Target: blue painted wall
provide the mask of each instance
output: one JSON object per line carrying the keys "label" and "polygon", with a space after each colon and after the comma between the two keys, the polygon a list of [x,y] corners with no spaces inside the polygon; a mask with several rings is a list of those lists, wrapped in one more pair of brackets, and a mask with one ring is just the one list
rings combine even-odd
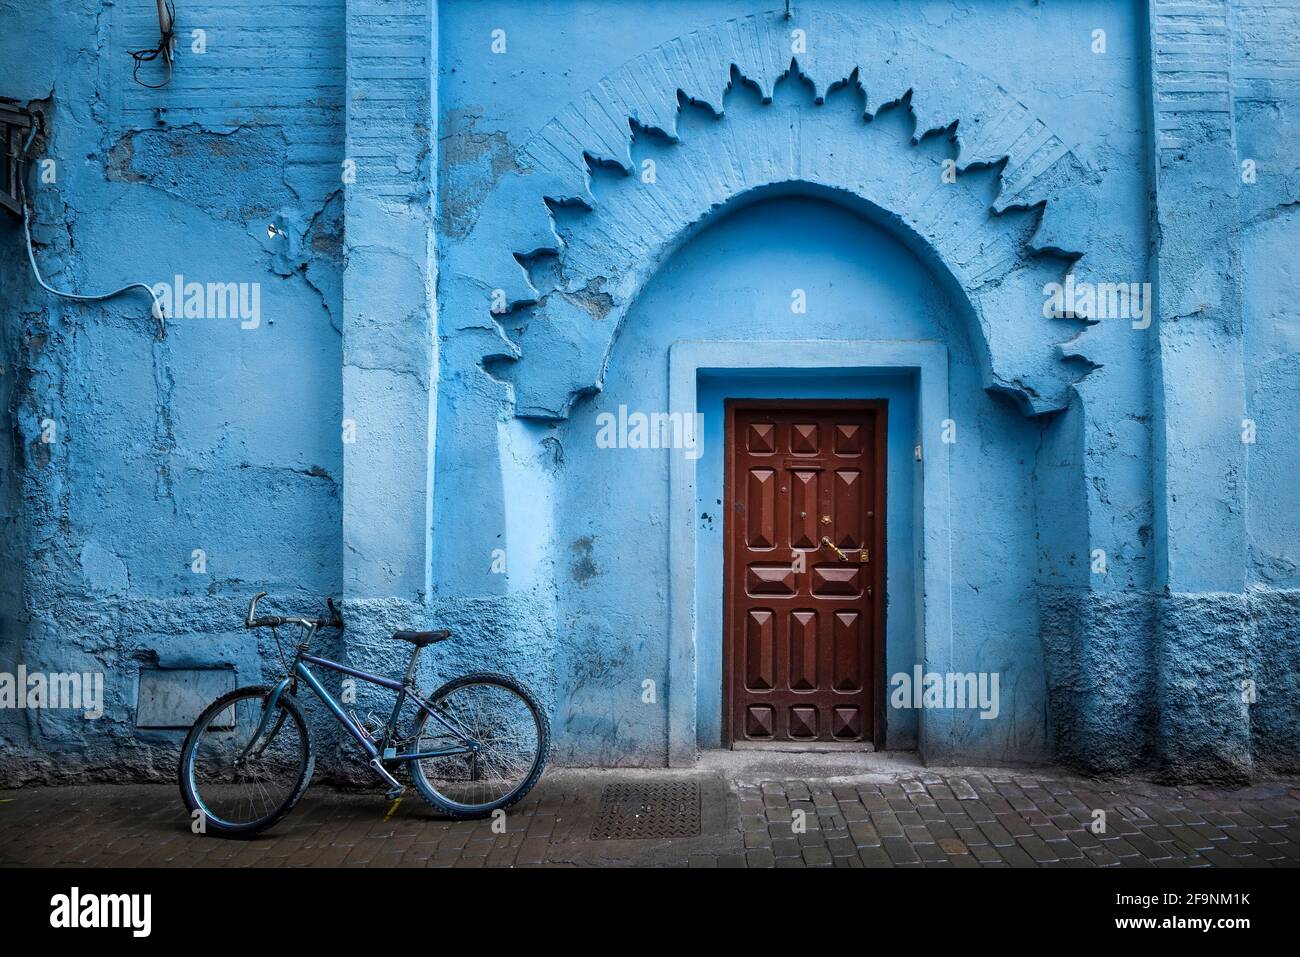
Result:
{"label": "blue painted wall", "polygon": [[[1160,768],[1175,777],[1240,778],[1300,764],[1299,495],[1295,487],[1300,274],[1296,274],[1298,82],[1285,69],[1300,28],[1294,5],[1065,2],[795,4],[794,18],[730,0],[609,2],[358,0],[281,8],[181,1],[176,78],[162,91],[132,84],[128,51],[154,42],[151,3],[0,3],[0,92],[42,112],[35,156],[54,161],[52,182],[33,169],[36,252],[52,284],[91,292],[129,281],[257,284],[257,321],[176,316],[159,342],[142,295],[82,306],[48,297],[30,278],[18,224],[0,216],[0,668],[104,671],[106,715],[93,723],[62,711],[0,711],[1,777],[167,775],[178,733],[136,728],[139,669],[234,667],[243,683],[275,674],[270,647],[236,627],[248,594],[266,588],[287,612],[342,595],[350,630],[329,647],[358,665],[398,667],[387,630],[442,621],[460,633],[426,663],[431,675],[484,664],[518,672],[549,702],[561,762],[655,765],[680,758],[670,688],[684,666],[696,681],[690,746],[717,741],[719,526],[702,518],[719,477],[718,408],[729,394],[891,397],[889,671],[917,662],[1002,674],[1002,717],[893,715],[888,744],[970,763],[1063,760],[1088,769]],[[941,427],[916,404],[917,382],[903,373],[703,378],[694,658],[672,659],[669,454],[595,448],[596,415],[619,407],[667,411],[669,348],[679,339],[936,341],[948,349],[950,567],[942,595],[925,593],[920,480],[907,453]],[[1153,324],[1044,319],[1041,287],[1072,269],[1080,280],[1154,283]],[[931,635],[893,608],[943,600],[951,607],[952,634]],[[807,291],[808,313],[790,314],[791,289]]]}
{"label": "blue painted wall", "polygon": [[[95,293],[132,281],[260,284],[260,321],[177,317],[157,342],[148,298],[138,292],[103,304],[79,305],[49,297],[27,271],[21,228],[9,217],[0,226],[0,279],[4,309],[4,596],[0,670],[104,671],[105,717],[90,723],[57,711],[9,711],[0,716],[0,734],[11,775],[43,774],[54,760],[67,760],[88,773],[151,772],[176,743],[172,732],[141,732],[134,725],[140,666],[237,666],[243,680],[260,680],[265,649],[239,627],[239,602],[261,587],[299,602],[340,589],[340,346],[342,251],[343,3],[299,5],[270,20],[251,4],[183,4],[177,73],[171,87],[157,92],[131,83],[128,50],[153,46],[158,34],[153,4],[17,4],[0,7],[2,95],[33,102],[45,119],[34,153],[53,162],[51,183],[33,169],[36,255],[54,286]],[[190,29],[206,30],[206,53],[192,53]]]}

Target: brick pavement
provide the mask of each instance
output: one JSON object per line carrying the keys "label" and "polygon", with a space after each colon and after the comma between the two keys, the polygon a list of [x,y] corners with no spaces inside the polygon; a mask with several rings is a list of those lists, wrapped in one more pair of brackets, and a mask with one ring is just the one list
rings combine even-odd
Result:
{"label": "brick pavement", "polygon": [[[1300,780],[1269,783],[1235,791],[1191,787],[1171,788],[1136,780],[1098,782],[1048,771],[940,770],[922,769],[839,777],[789,777],[713,770],[685,774],[665,771],[553,771],[505,820],[504,834],[494,831],[491,821],[447,822],[410,794],[390,817],[383,797],[374,792],[343,792],[316,784],[284,822],[256,840],[231,841],[193,835],[174,786],[159,784],[27,788],[0,792],[0,864],[78,866],[267,866],[422,867],[571,866],[846,867],[1290,867],[1300,862]],[[698,837],[646,840],[592,840],[603,786],[615,782],[684,779],[701,783],[702,827]],[[1094,829],[1098,811],[1104,812],[1104,829]]]}

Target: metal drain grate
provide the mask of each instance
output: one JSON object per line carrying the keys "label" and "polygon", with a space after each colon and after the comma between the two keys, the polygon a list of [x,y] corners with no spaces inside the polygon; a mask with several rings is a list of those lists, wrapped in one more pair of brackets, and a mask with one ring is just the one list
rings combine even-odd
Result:
{"label": "metal drain grate", "polygon": [[689,782],[646,784],[614,784],[606,786],[602,793],[599,813],[591,835],[593,840],[618,840],[692,837],[700,834],[700,790],[698,784]]}

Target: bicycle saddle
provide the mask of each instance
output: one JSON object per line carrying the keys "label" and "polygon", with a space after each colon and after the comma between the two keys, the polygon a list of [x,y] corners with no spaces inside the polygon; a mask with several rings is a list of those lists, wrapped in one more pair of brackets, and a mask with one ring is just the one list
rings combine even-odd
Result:
{"label": "bicycle saddle", "polygon": [[450,638],[452,634],[451,630],[441,629],[440,630],[418,631],[406,630],[394,632],[392,636],[395,640],[406,641],[418,647],[423,647]]}

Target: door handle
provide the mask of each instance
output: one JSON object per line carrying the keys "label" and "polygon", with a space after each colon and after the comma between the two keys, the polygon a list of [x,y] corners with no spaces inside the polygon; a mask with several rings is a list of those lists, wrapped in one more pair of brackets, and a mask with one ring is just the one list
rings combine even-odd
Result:
{"label": "door handle", "polygon": [[[849,558],[844,552],[837,548],[827,536],[822,536],[822,544],[827,546],[834,553],[840,557],[841,562],[848,562]],[[871,551],[867,549],[858,549],[858,564],[865,564],[871,560]]]}
{"label": "door handle", "polygon": [[828,536],[823,536],[821,540],[822,543],[834,551],[841,561],[847,562],[849,559],[845,552],[840,549],[831,542]]}

